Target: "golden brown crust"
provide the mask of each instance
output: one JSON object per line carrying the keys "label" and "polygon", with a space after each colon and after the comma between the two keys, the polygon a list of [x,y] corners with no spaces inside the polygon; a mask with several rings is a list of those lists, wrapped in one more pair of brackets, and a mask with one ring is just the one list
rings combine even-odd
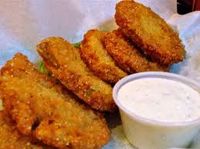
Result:
{"label": "golden brown crust", "polygon": [[125,71],[129,73],[141,72],[148,71],[165,71],[169,68],[166,66],[162,66],[155,62],[152,62],[139,52],[139,50],[126,39],[119,30],[117,30],[106,34],[104,39],[104,43],[107,51],[121,68]]}
{"label": "golden brown crust", "polygon": [[93,108],[97,110],[104,111],[113,111],[116,107],[112,98],[112,87],[98,78],[92,74],[83,62],[80,57],[79,49],[74,48],[72,45],[63,39],[58,37],[51,37],[44,40],[37,46],[37,50],[42,57],[48,70],[58,79],[70,90],[75,94],[81,99]]}
{"label": "golden brown crust", "polygon": [[34,137],[46,144],[51,145],[55,147],[65,149],[72,148],[83,149],[81,148],[93,149],[100,148],[108,142],[110,134],[104,118],[95,113],[90,109],[82,105],[75,100],[61,85],[50,78],[44,74],[39,73],[29,61],[26,57],[21,54],[17,54],[12,60],[8,61],[6,65],[1,69],[0,82],[0,92],[2,96],[4,103],[6,112],[10,114],[12,119],[16,122],[16,127],[21,133],[25,135],[29,135]]}
{"label": "golden brown crust", "polygon": [[142,49],[145,54],[151,57],[153,61],[156,61],[162,64],[167,65],[173,64],[183,60],[185,55],[185,51],[183,46],[178,36],[168,24],[160,17],[156,14],[149,8],[148,8],[141,4],[135,2],[131,0],[120,1],[116,6],[116,10],[115,17],[117,23],[120,27],[124,34],[125,35],[131,38],[134,43]]}
{"label": "golden brown crust", "polygon": [[[18,132],[13,121],[11,121],[7,114],[6,115],[5,111],[0,111],[0,148],[3,149],[37,149],[43,149],[47,148],[35,142],[34,141],[31,137],[25,136],[24,136]],[[49,149],[50,149],[50,147],[48,148]]]}
{"label": "golden brown crust", "polygon": [[84,38],[82,42],[81,43],[80,54],[81,52],[81,57],[91,71],[97,76],[103,80],[109,83],[115,83],[122,78],[127,75],[126,73],[117,66],[116,66],[114,61],[107,52],[104,47],[102,41],[103,40],[105,36],[105,32],[103,32],[96,30],[89,30],[84,36]]}

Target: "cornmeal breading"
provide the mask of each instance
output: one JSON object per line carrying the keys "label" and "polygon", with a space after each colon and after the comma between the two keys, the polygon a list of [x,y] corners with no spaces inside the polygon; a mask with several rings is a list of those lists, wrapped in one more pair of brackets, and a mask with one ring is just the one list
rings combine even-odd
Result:
{"label": "cornmeal breading", "polygon": [[100,148],[109,141],[109,130],[103,117],[81,104],[68,92],[57,82],[46,75],[38,72],[23,54],[16,54],[13,59],[7,62],[5,66],[1,69],[0,82],[0,91],[4,104],[5,111],[9,114],[16,124],[17,129],[24,135],[32,136],[45,144],[64,149],[72,148],[83,149],[93,149]]}
{"label": "cornmeal breading", "polygon": [[84,36],[84,38],[82,42],[81,43],[80,54],[81,52],[81,57],[91,71],[97,76],[103,80],[109,83],[115,83],[122,78],[127,75],[127,74],[116,65],[115,62],[112,58],[107,52],[104,46],[102,41],[105,37],[105,35],[106,33],[101,31],[95,30],[89,30]]}
{"label": "cornmeal breading", "polygon": [[153,62],[148,59],[127,39],[123,36],[119,30],[117,30],[106,34],[105,38],[104,39],[104,43],[107,51],[121,68],[125,71],[131,74],[131,73],[149,71],[164,71],[168,70],[168,67],[166,66],[162,66],[159,64],[155,62]]}
{"label": "cornmeal breading", "polygon": [[[38,143],[36,143],[31,137],[25,136],[24,136],[17,131],[19,130],[17,130],[14,122],[10,120],[10,119],[7,114],[3,111],[0,111],[0,149],[46,149],[48,148],[43,146]],[[49,146],[48,149],[51,149]]]}
{"label": "cornmeal breading", "polygon": [[46,68],[58,79],[70,90],[75,94],[81,99],[93,108],[97,110],[104,111],[113,111],[116,107],[116,106],[112,97],[112,87],[108,84],[101,80],[92,73],[83,62],[80,57],[79,49],[74,48],[70,43],[59,37],[50,37],[45,39],[37,46],[37,50],[42,57],[44,61]]}
{"label": "cornmeal breading", "polygon": [[126,0],[119,2],[116,6],[116,11],[115,16],[116,22],[120,27],[124,34],[125,35],[132,39],[133,42],[143,50],[144,54],[148,55],[153,61],[156,61],[161,64],[168,65],[179,62],[183,60],[185,56],[185,51],[180,39],[179,40],[178,34],[174,32],[172,28],[159,16],[150,9],[141,4],[137,3],[132,0]]}

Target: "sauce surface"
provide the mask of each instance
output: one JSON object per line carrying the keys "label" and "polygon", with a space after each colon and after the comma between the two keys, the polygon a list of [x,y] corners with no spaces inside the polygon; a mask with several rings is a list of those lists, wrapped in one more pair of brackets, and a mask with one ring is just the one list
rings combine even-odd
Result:
{"label": "sauce surface", "polygon": [[200,93],[195,90],[191,87],[184,84],[180,82],[172,80],[160,78],[144,78],[142,79],[135,80],[126,84],[121,87],[118,93],[118,99],[121,105],[131,112],[141,117],[162,122],[178,122],[191,121],[200,118]]}

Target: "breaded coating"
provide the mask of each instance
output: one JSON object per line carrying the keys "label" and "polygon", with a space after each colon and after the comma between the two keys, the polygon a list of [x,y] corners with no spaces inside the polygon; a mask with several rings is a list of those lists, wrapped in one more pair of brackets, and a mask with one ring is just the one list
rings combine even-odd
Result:
{"label": "breaded coating", "polygon": [[[46,149],[48,148],[41,145],[40,145],[33,140],[32,139],[31,137],[24,136],[18,132],[18,131],[15,126],[15,123],[12,121],[10,119],[6,113],[2,111],[0,111],[0,149]],[[48,149],[50,149],[49,147]]]}
{"label": "breaded coating", "polygon": [[107,52],[104,46],[102,41],[104,38],[106,33],[96,30],[89,30],[84,36],[84,38],[82,42],[81,43],[80,54],[81,52],[81,57],[91,71],[97,76],[103,80],[109,83],[115,83],[122,78],[127,75],[127,74],[116,65],[114,60],[112,58]]}
{"label": "breaded coating", "polygon": [[112,97],[112,87],[95,76],[93,74],[87,67],[81,59],[80,56],[79,49],[74,48],[70,43],[59,37],[50,37],[45,39],[37,46],[37,50],[43,59],[46,67],[55,77],[60,80],[63,85],[64,85],[81,99],[93,108],[97,110],[104,111],[113,111],[116,107],[116,106]]}
{"label": "breaded coating", "polygon": [[123,36],[119,30],[117,30],[106,34],[104,39],[104,43],[107,51],[121,68],[122,69],[127,72],[131,74],[131,73],[149,71],[163,71],[167,70],[168,67],[164,66],[166,67],[160,65],[157,63],[149,61],[144,55],[140,53],[138,49],[127,39]]}
{"label": "breaded coating", "polygon": [[159,16],[155,13],[149,8],[144,6],[144,5],[137,3],[132,0],[126,0],[119,2],[116,6],[116,11],[115,16],[116,22],[120,27],[124,34],[125,35],[131,38],[133,42],[143,50],[144,54],[148,55],[152,60],[157,62],[161,64],[168,65],[179,62],[183,60],[185,56],[185,51],[180,39],[179,38],[177,33],[173,31],[173,29]]}
{"label": "breaded coating", "polygon": [[0,91],[4,103],[5,111],[8,112],[11,117],[15,122],[17,128],[22,134],[31,136],[41,141],[45,144],[64,149],[74,148],[79,149],[93,149],[100,148],[108,142],[110,134],[109,130],[103,117],[97,113],[95,113],[90,109],[81,104],[73,97],[57,82],[57,83],[46,75],[38,72],[23,54],[16,54],[14,58],[6,63],[6,65],[2,68],[0,78]]}

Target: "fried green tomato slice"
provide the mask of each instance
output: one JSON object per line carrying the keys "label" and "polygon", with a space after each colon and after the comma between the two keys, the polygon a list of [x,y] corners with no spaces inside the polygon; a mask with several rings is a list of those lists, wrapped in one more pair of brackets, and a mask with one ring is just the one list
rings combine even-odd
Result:
{"label": "fried green tomato slice", "polygon": [[58,37],[50,37],[45,39],[38,44],[37,50],[43,59],[46,67],[55,77],[60,80],[62,84],[94,109],[102,111],[113,111],[116,107],[113,100],[112,95],[112,87],[94,75],[87,67],[81,59],[79,50],[69,43],[62,38]]}
{"label": "fried green tomato slice", "polygon": [[35,68],[32,63],[30,63],[26,57],[21,54],[16,54],[13,59],[7,62],[5,66],[1,69],[0,82],[0,94],[2,95],[5,111],[9,114],[16,124],[17,129],[24,135],[32,136],[45,144],[58,148],[65,149],[73,148],[80,149],[93,149],[100,148],[109,141],[110,134],[109,130],[103,117],[97,113],[96,113],[87,107],[81,104],[68,92],[62,86],[47,75],[39,73]]}
{"label": "fried green tomato slice", "polygon": [[46,147],[41,144],[40,144],[36,141],[30,137],[20,134],[16,128],[15,124],[4,111],[0,111],[0,148],[3,149],[51,149],[50,147]]}
{"label": "fried green tomato slice", "polygon": [[156,61],[161,64],[168,65],[179,62],[183,60],[185,56],[185,51],[180,39],[179,38],[177,33],[173,31],[173,29],[159,16],[155,13],[149,8],[144,6],[144,5],[137,3],[132,0],[125,0],[120,2],[116,5],[116,9],[115,18],[116,22],[120,27],[124,34],[125,35],[131,38],[133,42],[135,42],[136,45],[141,48],[145,54],[149,56],[153,61]]}
{"label": "fried green tomato slice", "polygon": [[149,71],[164,71],[168,69],[168,67],[159,65],[158,63],[154,62],[152,62],[145,57],[127,38],[125,38],[119,30],[117,30],[106,34],[104,39],[104,43],[107,51],[121,68],[122,69],[127,72],[131,74],[131,73]]}
{"label": "fried green tomato slice", "polygon": [[103,80],[109,83],[115,83],[122,78],[127,75],[127,74],[116,65],[114,60],[112,58],[107,52],[103,44],[102,40],[103,40],[105,36],[105,32],[103,32],[96,30],[89,30],[84,36],[84,38],[82,42],[81,43],[80,54],[81,52],[81,57],[91,71],[97,76]]}

